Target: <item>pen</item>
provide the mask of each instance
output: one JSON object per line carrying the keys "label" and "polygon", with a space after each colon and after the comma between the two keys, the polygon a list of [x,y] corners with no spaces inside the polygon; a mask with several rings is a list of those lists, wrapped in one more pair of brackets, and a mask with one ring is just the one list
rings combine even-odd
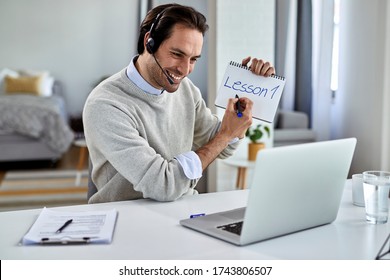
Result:
{"label": "pen", "polygon": [[200,216],[205,216],[205,213],[200,213],[198,214],[194,214],[190,215],[191,220],[193,218],[202,217]]}
{"label": "pen", "polygon": [[241,118],[243,116],[242,111],[241,104],[239,100],[239,96],[236,94],[235,98],[238,98],[238,101],[236,102],[237,116],[237,117]]}
{"label": "pen", "polygon": [[62,232],[71,222],[72,224],[73,219],[69,219],[71,220],[67,220],[56,232],[57,234]]}

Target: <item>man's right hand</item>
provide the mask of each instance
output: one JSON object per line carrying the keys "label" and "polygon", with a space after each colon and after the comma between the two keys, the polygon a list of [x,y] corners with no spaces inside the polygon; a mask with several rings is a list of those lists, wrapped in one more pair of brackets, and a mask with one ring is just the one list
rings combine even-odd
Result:
{"label": "man's right hand", "polygon": [[239,98],[242,111],[242,117],[237,116],[236,104],[238,100],[237,98],[230,98],[221,124],[221,128],[212,140],[194,152],[199,156],[202,166],[202,170],[205,170],[210,163],[214,161],[217,157],[228,145],[230,141],[237,137],[241,139],[241,138],[245,137],[246,130],[249,128],[252,123],[252,109],[253,103],[250,99],[246,98]]}
{"label": "man's right hand", "polygon": [[[248,98],[230,98],[221,124],[221,128],[219,133],[227,135],[231,140],[237,137],[241,139],[241,138],[245,137],[245,133],[252,123],[252,112],[253,102]],[[240,117],[237,116],[237,108],[236,104],[239,100],[241,109],[243,115]]]}

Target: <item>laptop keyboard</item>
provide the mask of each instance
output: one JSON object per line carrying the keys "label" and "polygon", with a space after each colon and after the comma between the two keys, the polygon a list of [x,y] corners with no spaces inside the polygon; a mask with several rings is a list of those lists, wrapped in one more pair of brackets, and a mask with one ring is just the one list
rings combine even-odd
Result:
{"label": "laptop keyboard", "polygon": [[240,222],[233,223],[225,225],[219,226],[217,228],[230,232],[235,234],[240,235],[241,233],[243,222],[244,221],[240,221]]}

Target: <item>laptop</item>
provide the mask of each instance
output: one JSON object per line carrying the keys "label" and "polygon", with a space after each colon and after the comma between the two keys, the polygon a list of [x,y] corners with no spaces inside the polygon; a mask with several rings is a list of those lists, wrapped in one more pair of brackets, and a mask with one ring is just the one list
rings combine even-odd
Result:
{"label": "laptop", "polygon": [[245,245],[277,237],[331,223],[336,219],[342,196],[356,144],[356,138],[343,139],[288,146],[262,150],[257,157],[254,169],[253,178],[246,207],[218,213],[208,214],[204,216],[180,221],[181,225],[237,245]]}

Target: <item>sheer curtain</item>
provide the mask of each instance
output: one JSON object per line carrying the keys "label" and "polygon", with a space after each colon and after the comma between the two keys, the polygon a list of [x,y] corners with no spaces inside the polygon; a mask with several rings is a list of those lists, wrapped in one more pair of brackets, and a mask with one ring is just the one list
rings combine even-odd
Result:
{"label": "sheer curtain", "polygon": [[277,74],[283,76],[287,79],[280,105],[281,108],[287,110],[294,110],[295,94],[295,64],[296,56],[295,58],[296,44],[296,14],[297,0],[276,0],[276,13],[275,56],[275,65]]}
{"label": "sheer curtain", "polygon": [[330,89],[331,60],[332,54],[333,30],[333,1],[321,0],[316,1],[306,0],[276,0],[276,70],[279,75],[285,76],[287,81],[280,106],[280,109],[302,111],[308,114],[311,126],[317,132],[318,140],[324,140],[329,139],[330,111],[332,93]]}
{"label": "sheer curtain", "polygon": [[317,132],[317,140],[327,140],[331,139],[331,126],[332,120],[331,113],[333,101],[333,93],[330,86],[331,82],[332,60],[333,36],[334,25],[333,21],[334,13],[334,8],[333,1],[322,0],[320,1],[313,1],[313,60],[312,76],[313,86],[312,111],[312,128]]}
{"label": "sheer curtain", "polygon": [[297,25],[296,60],[295,95],[294,110],[305,112],[309,117],[309,124],[311,127],[312,113],[312,41],[312,9],[311,0],[299,0],[297,7]]}

